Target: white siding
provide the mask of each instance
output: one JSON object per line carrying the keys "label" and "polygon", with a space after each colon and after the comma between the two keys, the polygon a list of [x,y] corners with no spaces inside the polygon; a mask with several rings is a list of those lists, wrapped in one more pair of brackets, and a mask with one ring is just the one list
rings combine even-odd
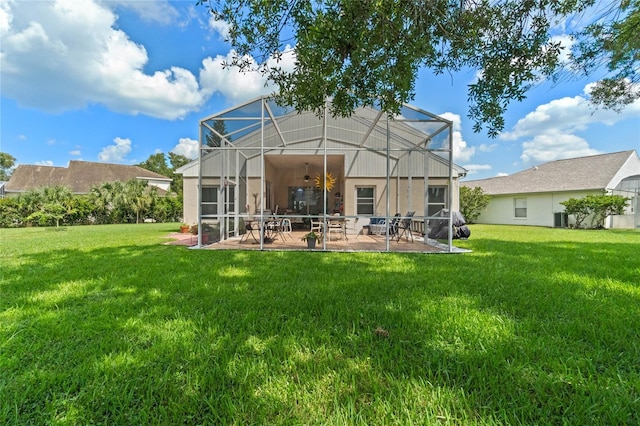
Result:
{"label": "white siding", "polygon": [[171,182],[165,179],[159,180],[161,179],[146,178],[142,178],[142,180],[147,180],[149,186],[153,186],[163,190],[165,191],[169,191],[170,185]]}
{"label": "white siding", "polygon": [[610,190],[615,189],[618,184],[625,178],[627,177],[636,175],[640,173],[640,159],[637,154],[638,153],[633,152],[630,157],[623,165],[618,171],[609,183],[606,189]]}
{"label": "white siding", "polygon": [[[476,221],[477,223],[492,224],[523,225],[554,227],[554,213],[560,212],[564,212],[565,208],[560,203],[571,198],[581,198],[593,192],[581,191],[576,192],[551,193],[537,194],[522,194],[500,195],[492,196],[489,204]],[[527,202],[527,218],[515,217],[514,202],[514,198],[526,198]]]}
{"label": "white siding", "polygon": [[197,223],[198,216],[197,215],[197,205],[198,195],[197,191],[198,187],[198,178],[186,177],[183,180],[183,222],[189,225]]}

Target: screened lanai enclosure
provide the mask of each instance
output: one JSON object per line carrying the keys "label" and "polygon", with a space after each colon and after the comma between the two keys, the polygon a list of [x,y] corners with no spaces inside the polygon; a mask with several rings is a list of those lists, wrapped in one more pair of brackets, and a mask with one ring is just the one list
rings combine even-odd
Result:
{"label": "screened lanai enclosure", "polygon": [[[277,104],[271,97],[262,97],[207,117],[200,122],[199,159],[182,168],[185,199],[185,221],[198,223],[198,245],[232,243],[238,248],[281,249],[307,249],[302,237],[313,229],[320,237],[316,249],[327,250],[402,251],[410,247],[412,251],[455,251],[452,242],[451,212],[458,209],[458,178],[465,175],[465,170],[453,163],[452,150],[453,127],[451,121],[406,104],[397,116],[393,117],[374,107],[360,107],[349,117],[332,117],[329,102],[321,112],[300,111]],[[449,224],[448,240],[429,240],[429,227],[436,221]]]}

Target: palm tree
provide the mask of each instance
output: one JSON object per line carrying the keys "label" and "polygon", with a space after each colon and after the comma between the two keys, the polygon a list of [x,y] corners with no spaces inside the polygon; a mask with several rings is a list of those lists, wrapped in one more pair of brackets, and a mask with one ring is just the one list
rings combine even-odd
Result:
{"label": "palm tree", "polygon": [[89,196],[90,200],[95,206],[95,212],[96,222],[101,223],[108,223],[112,221],[112,216],[114,193],[113,183],[109,182],[105,182],[98,186],[94,186],[90,189]]}
{"label": "palm tree", "polygon": [[148,182],[136,179],[131,179],[125,182],[124,190],[124,194],[126,197],[126,201],[127,207],[131,209],[136,215],[136,223],[139,223],[140,213],[144,212],[152,203],[152,198],[148,191]]}
{"label": "palm tree", "polygon": [[60,221],[64,219],[67,215],[73,214],[73,209],[72,202],[73,194],[69,188],[61,185],[44,187],[34,189],[27,199],[31,204],[31,214],[26,218],[29,220],[39,220],[42,224],[46,224],[55,219],[56,227],[59,227]]}

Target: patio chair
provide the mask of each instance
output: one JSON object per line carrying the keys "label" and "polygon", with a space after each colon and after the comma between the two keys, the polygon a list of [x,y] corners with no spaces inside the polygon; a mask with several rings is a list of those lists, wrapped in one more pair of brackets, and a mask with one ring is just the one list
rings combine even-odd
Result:
{"label": "patio chair", "polygon": [[272,218],[267,222],[265,227],[268,233],[268,237],[272,240],[278,237],[280,237],[282,241],[285,241],[285,236],[282,230],[282,219]]}
{"label": "patio chair", "polygon": [[413,243],[413,238],[411,226],[412,226],[412,219],[415,214],[415,210],[411,212],[408,212],[406,216],[401,220],[398,226],[397,239],[398,243],[404,234],[407,238],[411,236],[411,240]]}
{"label": "patio chair", "polygon": [[401,221],[401,215],[400,213],[396,213],[392,219],[390,223],[388,232],[391,239],[395,238],[398,235],[399,225]]}
{"label": "patio chair", "polygon": [[292,227],[291,220],[288,218],[283,218],[281,221],[281,232],[284,236],[282,237],[287,236],[292,239],[293,239],[292,234]]}
{"label": "patio chair", "polygon": [[[357,217],[353,219],[353,223],[351,219],[347,219],[346,222],[345,231],[349,231],[351,230],[356,235],[355,239],[357,240],[360,235],[363,231],[362,232],[362,228],[358,229],[358,224],[359,218]],[[345,239],[348,240],[348,235],[349,234],[345,233]],[[354,223],[351,225],[349,224]]]}
{"label": "patio chair", "polygon": [[324,231],[324,223],[322,219],[318,218],[312,218],[311,221],[311,226],[310,231],[314,231],[317,233],[322,234]]}
{"label": "patio chair", "polygon": [[380,235],[384,232],[386,231],[386,219],[376,219],[376,221],[371,220],[369,226],[370,234],[375,235]]}
{"label": "patio chair", "polygon": [[259,228],[256,228],[257,222],[246,222],[245,225],[245,232],[242,236],[240,242],[241,243],[248,240],[249,236],[253,238],[256,243],[260,243],[258,239],[254,233],[254,231],[258,231],[259,233]]}
{"label": "patio chair", "polygon": [[328,233],[327,236],[330,242],[332,233],[340,235],[342,239],[346,239],[346,234],[344,224],[345,226],[344,218],[340,217],[339,212],[338,214],[334,214],[335,218],[329,218],[327,228]]}

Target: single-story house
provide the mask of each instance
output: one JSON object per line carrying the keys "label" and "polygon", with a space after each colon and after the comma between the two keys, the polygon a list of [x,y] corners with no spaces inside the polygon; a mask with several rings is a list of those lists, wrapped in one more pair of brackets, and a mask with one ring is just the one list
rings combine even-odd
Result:
{"label": "single-story house", "polygon": [[582,198],[590,194],[598,195],[604,193],[620,195],[631,198],[630,203],[624,215],[611,216],[607,219],[605,226],[615,228],[640,228],[640,158],[635,150],[553,161],[538,165],[511,175],[477,180],[461,181],[462,186],[482,188],[485,193],[491,196],[490,203],[478,218],[477,223],[529,225],[553,227],[564,227],[572,224],[573,218],[566,215],[564,206],[560,203],[571,198]]}
{"label": "single-story house", "polygon": [[15,169],[5,187],[6,195],[23,193],[39,187],[63,185],[69,187],[74,194],[87,194],[92,187],[106,182],[125,181],[132,179],[147,180],[149,186],[157,187],[160,193],[166,193],[169,189],[172,179],[137,166],[72,160],[67,167],[60,167],[37,165],[20,165]]}
{"label": "single-story house", "polygon": [[374,107],[360,107],[349,117],[333,117],[328,102],[322,114],[280,106],[270,97],[260,97],[200,120],[200,158],[176,170],[183,176],[185,223],[218,223],[221,241],[244,231],[239,224],[242,219],[267,214],[287,215],[295,222],[302,223],[313,216],[339,214],[349,218],[359,218],[359,227],[373,218],[389,218],[399,213],[415,212],[414,222],[423,224],[443,209],[459,210],[458,181],[467,171],[452,162],[452,122],[406,104],[398,116],[392,117]]}

